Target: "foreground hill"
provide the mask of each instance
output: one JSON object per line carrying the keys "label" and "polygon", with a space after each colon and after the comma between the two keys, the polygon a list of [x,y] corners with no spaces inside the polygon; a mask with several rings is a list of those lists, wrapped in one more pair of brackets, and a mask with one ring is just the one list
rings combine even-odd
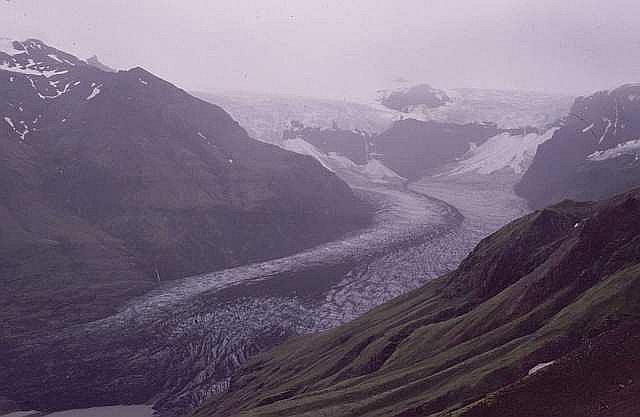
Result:
{"label": "foreground hill", "polygon": [[230,393],[212,399],[196,413],[200,416],[511,416],[630,416],[640,409],[636,386],[640,371],[637,348],[640,308],[640,191],[636,190],[601,203],[577,203],[569,201],[533,213],[515,221],[483,240],[456,270],[341,327],[315,336],[296,338],[253,360],[231,383]]}
{"label": "foreground hill", "polygon": [[591,96],[576,99],[563,125],[550,140],[540,146],[531,166],[516,188],[516,192],[528,200],[532,207],[537,208],[568,198],[580,200],[589,200],[605,198],[627,190],[640,184],[640,85],[625,85],[614,90],[599,92]]}
{"label": "foreground hill", "polygon": [[129,298],[154,286],[156,282],[285,255],[330,239],[367,222],[368,206],[358,200],[345,183],[314,160],[253,140],[222,108],[202,101],[141,68],[117,72],[104,71],[34,39],[23,42],[2,41],[0,52],[0,195],[0,279],[5,290],[1,296],[3,331],[13,333],[98,318]]}

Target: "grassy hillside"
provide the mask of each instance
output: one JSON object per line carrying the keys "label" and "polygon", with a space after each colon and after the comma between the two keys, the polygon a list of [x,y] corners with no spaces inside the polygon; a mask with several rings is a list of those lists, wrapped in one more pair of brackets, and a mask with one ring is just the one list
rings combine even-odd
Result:
{"label": "grassy hillside", "polygon": [[[637,336],[635,321],[640,319],[640,190],[636,190],[601,203],[576,203],[567,201],[516,220],[480,243],[456,271],[432,281],[424,287],[377,308],[353,322],[322,334],[294,339],[254,359],[232,383],[230,393],[211,400],[195,413],[199,416],[475,416],[530,415],[584,416],[585,409],[599,416],[600,408],[589,408],[573,388],[580,382],[593,398],[600,398],[608,408],[624,399],[606,393],[618,384],[607,375],[639,373],[640,366],[623,359],[638,355],[618,344],[606,344],[606,334]],[[542,414],[508,414],[516,404],[536,392],[534,382],[550,372],[559,372],[555,392],[559,407],[549,404]],[[594,362],[582,353],[590,346],[600,346],[599,357],[618,354],[620,360],[610,360],[601,378],[586,378],[584,373],[557,371],[558,367],[583,362],[601,370],[604,362]],[[622,392],[627,407],[634,407],[633,389]],[[529,375],[534,366],[552,361],[556,363]]]}

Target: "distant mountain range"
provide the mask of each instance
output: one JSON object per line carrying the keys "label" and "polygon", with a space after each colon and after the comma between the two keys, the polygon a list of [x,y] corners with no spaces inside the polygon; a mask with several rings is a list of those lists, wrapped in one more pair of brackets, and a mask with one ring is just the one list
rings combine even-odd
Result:
{"label": "distant mountain range", "polygon": [[90,64],[33,38],[22,42],[2,41],[0,52],[0,251],[3,261],[0,265],[3,290],[2,335],[99,318],[130,298],[155,286],[158,282],[289,254],[337,237],[368,222],[370,207],[356,198],[347,185],[317,161],[250,138],[242,127],[221,108],[198,99],[141,68],[114,72],[94,62]]}

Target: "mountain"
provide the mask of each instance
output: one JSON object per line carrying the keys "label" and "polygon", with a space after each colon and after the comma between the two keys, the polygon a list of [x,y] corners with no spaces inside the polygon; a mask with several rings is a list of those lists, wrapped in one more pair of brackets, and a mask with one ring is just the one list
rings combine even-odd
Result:
{"label": "mountain", "polygon": [[[437,105],[415,104],[407,105],[397,112],[396,119],[411,118],[418,120],[460,124],[494,122],[500,129],[514,129],[529,127],[545,130],[567,114],[574,97],[556,94],[512,90],[495,90],[471,88],[457,88],[448,90],[431,89],[434,95],[443,99]],[[401,95],[412,88],[398,87],[380,91],[383,97],[395,94]],[[380,105],[382,109],[393,110]]]}
{"label": "mountain", "polygon": [[320,149],[327,153],[335,152],[348,158],[355,163],[361,165],[366,164],[369,158],[369,151],[373,146],[372,139],[372,135],[365,131],[357,129],[348,130],[339,128],[336,123],[332,128],[309,127],[298,121],[294,120],[291,123],[291,127],[283,132],[283,140],[300,138]]}
{"label": "mountain", "polygon": [[420,84],[406,88],[391,90],[383,90],[379,91],[378,102],[387,108],[400,111],[404,113],[408,113],[416,107],[436,108],[442,106],[451,101],[451,100],[444,91],[433,88],[427,84]]}
{"label": "mountain", "polygon": [[2,334],[12,334],[98,318],[163,281],[289,254],[339,236],[368,222],[370,211],[335,174],[323,168],[317,161],[250,138],[244,129],[221,108],[198,99],[141,68],[109,73],[32,38],[23,42],[3,41],[0,48],[0,205],[0,276],[4,289],[0,302],[4,306]]}
{"label": "mountain", "polygon": [[518,219],[480,242],[455,271],[433,280],[421,288],[374,309],[354,321],[324,333],[295,338],[253,359],[231,382],[229,393],[212,397],[195,416],[325,416],[507,416],[631,416],[639,410],[637,379],[640,375],[638,345],[640,324],[640,189],[600,202],[563,202]]}
{"label": "mountain", "polygon": [[531,166],[517,186],[516,191],[528,200],[532,207],[539,207],[568,198],[580,200],[600,199],[622,192],[640,184],[640,85],[625,85],[610,91],[602,91],[590,96],[576,99],[562,126],[555,133],[551,139],[540,146]]}
{"label": "mountain", "polygon": [[374,138],[375,149],[387,166],[406,178],[415,179],[428,174],[434,170],[463,156],[471,147],[480,145],[500,132],[496,125],[488,123],[484,124],[471,123],[465,124],[444,123],[431,121],[423,121],[412,119],[406,119],[395,122],[392,127]]}

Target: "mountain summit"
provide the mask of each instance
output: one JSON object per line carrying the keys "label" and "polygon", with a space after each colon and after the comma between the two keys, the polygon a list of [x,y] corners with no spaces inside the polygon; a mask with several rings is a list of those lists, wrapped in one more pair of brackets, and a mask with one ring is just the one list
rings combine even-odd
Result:
{"label": "mountain summit", "polygon": [[0,266],[0,276],[5,289],[1,302],[11,303],[2,318],[9,334],[30,330],[39,321],[60,325],[100,317],[128,299],[162,281],[280,256],[332,239],[368,221],[369,206],[358,200],[344,182],[313,159],[253,140],[223,109],[196,98],[141,68],[115,72],[104,71],[33,38],[25,41],[2,41],[0,52],[0,222],[2,259],[11,259]]}

